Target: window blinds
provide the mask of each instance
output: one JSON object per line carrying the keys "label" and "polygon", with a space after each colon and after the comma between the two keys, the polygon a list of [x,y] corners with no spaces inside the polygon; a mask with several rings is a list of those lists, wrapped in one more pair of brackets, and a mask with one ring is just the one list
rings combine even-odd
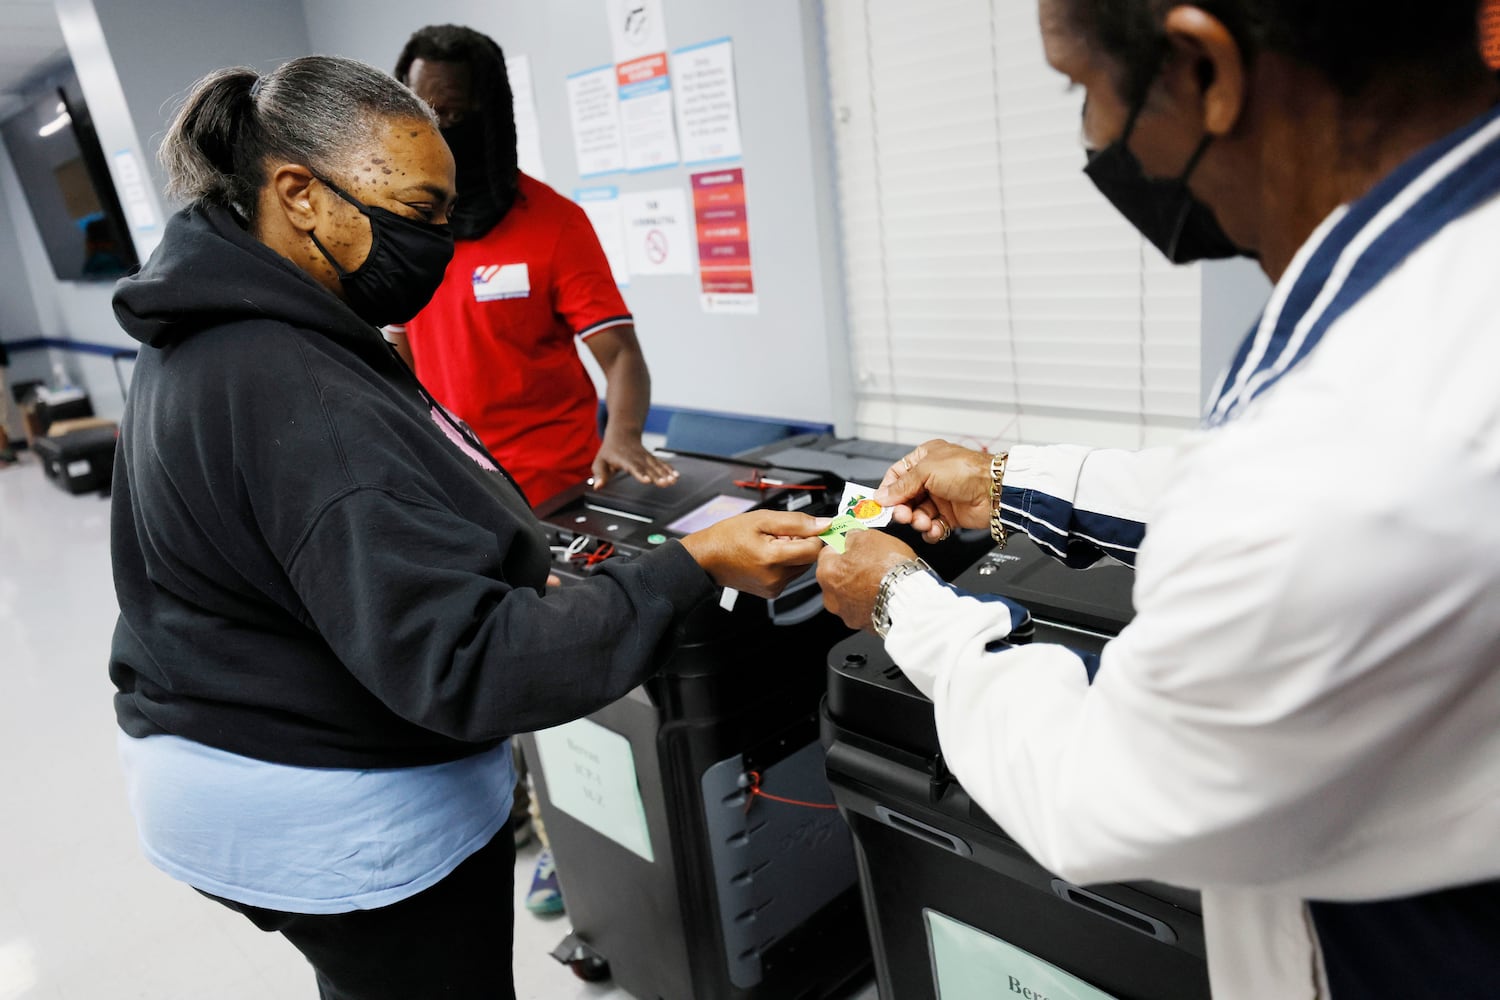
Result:
{"label": "window blinds", "polygon": [[1043,59],[1035,0],[822,0],[834,124],[847,305],[860,437],[915,442],[938,436],[992,449],[1015,443],[1065,442],[1131,448],[1172,442],[1196,423],[1199,412],[1200,275],[1197,267],[1174,268],[1121,218],[1082,173],[1081,98]]}

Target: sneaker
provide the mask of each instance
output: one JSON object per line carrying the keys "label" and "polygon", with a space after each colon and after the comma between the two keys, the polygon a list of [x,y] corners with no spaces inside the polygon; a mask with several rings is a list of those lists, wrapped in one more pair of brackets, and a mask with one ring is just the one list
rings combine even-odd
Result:
{"label": "sneaker", "polygon": [[15,450],[8,446],[4,448],[0,448],[0,466],[4,466],[16,463],[18,460],[18,456]]}
{"label": "sneaker", "polygon": [[525,901],[526,908],[531,912],[538,915],[556,915],[564,912],[564,903],[551,849],[546,849],[539,855],[530,890]]}

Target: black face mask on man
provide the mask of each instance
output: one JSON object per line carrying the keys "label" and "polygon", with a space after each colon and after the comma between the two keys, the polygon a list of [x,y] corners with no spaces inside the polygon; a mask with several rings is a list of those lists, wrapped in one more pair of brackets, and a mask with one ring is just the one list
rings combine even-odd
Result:
{"label": "black face mask on man", "polygon": [[510,205],[498,199],[493,191],[486,150],[484,125],[477,115],[471,113],[463,121],[440,130],[455,160],[456,201],[449,218],[456,239],[477,239],[487,233],[504,217]]}
{"label": "black face mask on man", "polygon": [[1202,260],[1254,255],[1234,243],[1220,226],[1211,209],[1192,194],[1187,183],[1212,141],[1212,135],[1204,136],[1178,179],[1153,179],[1147,176],[1139,160],[1127,146],[1145,102],[1144,93],[1131,111],[1121,138],[1101,149],[1088,151],[1088,162],[1083,171],[1112,205],[1175,265]]}
{"label": "black face mask on man", "polygon": [[437,291],[454,251],[454,237],[449,225],[425,223],[408,219],[380,207],[366,205],[331,182],[319,177],[319,181],[366,216],[371,227],[371,246],[364,262],[353,271],[346,271],[313,233],[309,234],[317,248],[337,272],[347,304],[360,318],[377,327],[409,320],[423,308]]}

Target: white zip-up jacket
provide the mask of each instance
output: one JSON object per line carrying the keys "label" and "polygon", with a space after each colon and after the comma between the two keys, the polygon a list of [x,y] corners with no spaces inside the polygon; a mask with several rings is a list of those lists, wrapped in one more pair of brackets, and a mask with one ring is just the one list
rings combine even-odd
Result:
{"label": "white zip-up jacket", "polygon": [[1136,565],[1135,620],[1105,650],[1092,686],[1077,655],[1056,644],[985,651],[1010,628],[1006,609],[952,591],[925,574],[906,577],[893,593],[888,651],[934,704],[945,759],[973,798],[1043,865],[1075,883],[1158,880],[1200,889],[1216,1000],[1499,995],[1500,933],[1480,915],[1499,913],[1500,865],[1500,198],[1500,117],[1493,112],[1421,154],[1360,201],[1337,210],[1301,249],[1225,380],[1205,428],[1177,448],[1133,453],[1054,447],[1013,449],[1005,482],[1006,519],[1076,566],[1108,554]]}

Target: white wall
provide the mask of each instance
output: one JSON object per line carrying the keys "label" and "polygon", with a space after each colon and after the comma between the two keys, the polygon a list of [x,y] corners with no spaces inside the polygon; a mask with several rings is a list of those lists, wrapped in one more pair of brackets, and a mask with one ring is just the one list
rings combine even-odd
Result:
{"label": "white wall", "polygon": [[[14,306],[31,327],[21,338],[7,333],[6,339],[68,338],[109,343],[126,341],[114,323],[109,303],[112,285],[108,283],[63,282],[56,279],[8,153],[0,147],[0,201],[4,202],[10,226],[0,227],[0,241],[6,241],[16,252],[8,257],[20,266],[7,268],[9,280],[25,289],[18,292]],[[61,361],[71,380],[92,390],[91,375],[100,383],[101,395],[95,400],[96,412],[115,417],[124,408],[111,373],[107,381],[97,377],[110,371],[108,359],[62,351],[30,352],[13,357],[12,380],[39,379],[51,380],[51,366]]]}
{"label": "white wall", "polygon": [[[63,31],[90,104],[111,112],[120,99],[134,132],[121,130],[115,118],[117,145],[107,137],[103,111],[95,111],[96,124],[107,154],[138,136],[137,147],[159,193],[165,180],[155,156],[173,110],[195,80],[213,70],[244,64],[264,71],[310,51],[302,0],[55,0]],[[113,82],[105,73],[112,68]]]}
{"label": "white wall", "polygon": [[19,220],[11,206],[10,188],[6,186],[6,177],[14,184],[12,166],[4,146],[0,142],[0,260],[4,260],[7,266],[0,267],[0,338],[7,342],[44,336],[38,317],[32,290],[22,258],[17,225],[22,222],[32,228],[29,214]]}
{"label": "white wall", "polygon": [[[759,316],[704,315],[699,304],[697,276],[635,277],[624,295],[635,316],[653,378],[653,401],[661,405],[853,425],[829,164],[828,109],[816,5],[788,0],[663,0],[668,46],[674,48],[728,36],[734,44],[754,272],[760,303]],[[415,5],[405,0],[306,0],[308,27],[314,50],[358,58],[390,70],[410,32],[428,23],[460,23],[492,35],[509,56],[528,55],[535,84],[547,183],[569,197],[579,184],[566,99],[566,75],[612,62],[604,0],[452,0]],[[688,170],[676,168],[635,175],[618,174],[584,182],[616,185],[623,191],[688,186]]]}
{"label": "white wall", "polygon": [[[829,108],[818,5],[804,2],[749,3],[744,0],[663,0],[670,47],[726,36],[734,39],[754,261],[762,312],[756,317],[706,316],[698,309],[697,277],[637,278],[626,292],[652,366],[657,404],[833,423],[845,434],[852,429],[853,405],[832,183]],[[389,69],[409,32],[429,22],[465,23],[494,36],[511,55],[526,54],[532,62],[548,182],[567,195],[579,186],[565,95],[565,74],[611,61],[603,0],[442,0],[418,6],[402,0],[110,0],[56,0],[60,19],[107,155],[132,149],[149,176],[148,194],[160,214],[167,212],[154,153],[176,102],[198,76],[222,66],[248,64],[264,69],[311,50],[349,55]],[[63,337],[107,345],[134,346],[113,321],[109,286],[59,282],[53,277],[7,158],[0,157],[0,248],[22,265],[0,276],[0,335]],[[1231,263],[1205,277],[1203,362],[1205,389],[1240,338],[1266,287],[1246,263]],[[108,415],[120,407],[113,371],[105,357],[72,354],[67,363]],[[602,178],[626,191],[687,185],[686,169]],[[153,247],[160,230],[134,234],[143,253]],[[24,363],[47,367],[51,360],[34,355]]]}
{"label": "white wall", "polygon": [[[129,149],[146,175],[145,192],[156,217],[156,226],[131,229],[143,259],[159,241],[168,206],[162,194],[163,178],[154,156],[177,102],[197,78],[218,67],[247,64],[266,69],[309,50],[301,0],[257,0],[253,3],[200,3],[193,0],[133,0],[95,3],[91,0],[56,0],[61,26],[106,156]],[[29,291],[30,309],[20,306],[0,305],[0,322],[31,326],[37,336],[128,348],[137,346],[113,320],[110,284],[58,281],[53,274],[9,158],[0,155],[0,246],[21,265],[0,281],[23,282]],[[100,415],[118,416],[124,405],[110,358],[81,352],[51,352],[48,358],[33,352],[20,356],[12,378],[41,377],[21,363],[45,371],[60,358],[74,380],[89,390]]]}
{"label": "white wall", "polygon": [[[6,177],[12,173],[10,162],[4,148],[0,144],[0,258],[7,266],[0,266],[0,339],[7,343],[43,336],[37,315],[31,285],[24,266],[16,266],[21,259],[16,220],[10,208],[11,200],[6,189]],[[25,353],[11,353],[7,379],[9,384],[46,377],[48,360],[44,352],[29,351]],[[13,419],[7,429],[13,441],[21,439],[19,417],[14,407],[8,407]],[[29,217],[24,220],[27,226],[31,225]]]}

